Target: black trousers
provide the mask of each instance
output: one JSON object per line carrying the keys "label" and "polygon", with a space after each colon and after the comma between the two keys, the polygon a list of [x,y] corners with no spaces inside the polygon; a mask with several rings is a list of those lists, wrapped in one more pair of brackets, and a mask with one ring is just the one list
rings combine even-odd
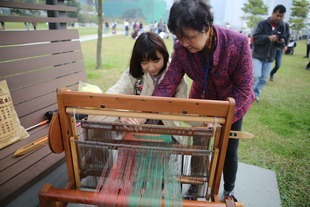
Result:
{"label": "black trousers", "polygon": [[[239,139],[229,139],[224,166],[223,172],[224,188],[225,191],[231,191],[234,189],[238,167],[238,155]],[[239,120],[232,124],[231,129],[237,131],[241,131],[242,128],[243,118],[239,119]]]}
{"label": "black trousers", "polygon": [[[227,149],[223,172],[224,188],[225,191],[231,191],[234,189],[235,185],[236,177],[238,166],[238,152],[239,140],[237,139],[229,139]],[[202,163],[206,163],[206,158],[202,157],[192,157],[191,162],[191,171],[194,175],[197,174],[201,174],[206,171],[207,166],[203,165],[200,164]],[[194,146],[195,145],[199,145],[204,146],[208,145],[209,140],[204,138],[199,138],[195,137],[193,141]],[[243,118],[240,119],[231,125],[231,130],[237,131],[241,131],[242,128]],[[200,191],[198,186],[193,186],[192,189],[193,192],[196,192]]]}

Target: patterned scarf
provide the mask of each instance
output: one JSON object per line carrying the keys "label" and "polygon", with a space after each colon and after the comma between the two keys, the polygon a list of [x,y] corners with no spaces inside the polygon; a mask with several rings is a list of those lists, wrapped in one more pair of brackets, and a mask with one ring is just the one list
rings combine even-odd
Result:
{"label": "patterned scarf", "polygon": [[[213,55],[209,53],[213,53],[215,50],[217,41],[217,37],[216,35],[213,27],[210,27],[210,31],[208,31],[209,33],[209,38],[207,40],[205,45],[203,49],[203,52],[204,58],[205,56],[208,60],[209,55]],[[211,59],[212,61],[212,58]]]}

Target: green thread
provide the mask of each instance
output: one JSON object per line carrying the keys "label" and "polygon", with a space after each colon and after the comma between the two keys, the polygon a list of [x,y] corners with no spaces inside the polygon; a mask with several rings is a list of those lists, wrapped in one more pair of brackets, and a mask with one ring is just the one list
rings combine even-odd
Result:
{"label": "green thread", "polygon": [[134,134],[133,136],[136,138],[148,140],[153,141],[161,141],[165,143],[169,143],[172,142],[172,136],[170,135],[148,135]]}

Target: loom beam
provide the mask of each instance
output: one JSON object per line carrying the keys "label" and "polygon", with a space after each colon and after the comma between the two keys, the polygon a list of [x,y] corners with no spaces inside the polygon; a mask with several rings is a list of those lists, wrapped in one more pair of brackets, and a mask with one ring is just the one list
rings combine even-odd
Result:
{"label": "loom beam", "polygon": [[[121,196],[112,194],[107,196],[110,199],[103,201],[96,198],[97,194],[94,192],[78,190],[68,189],[53,188],[52,184],[47,184],[40,190],[39,195],[40,203],[45,207],[53,207],[57,206],[56,202],[69,203],[85,204],[92,205],[117,206],[119,200],[121,200]],[[230,207],[226,203],[220,202],[214,202],[210,203],[210,202],[201,201],[183,200],[182,203],[182,207]],[[234,202],[235,207],[243,207],[243,204],[238,202]],[[140,202],[140,198],[136,198],[136,206],[139,206]],[[162,200],[161,207],[164,207],[164,200]],[[143,207],[148,207],[147,205]],[[118,206],[121,207],[123,206]]]}

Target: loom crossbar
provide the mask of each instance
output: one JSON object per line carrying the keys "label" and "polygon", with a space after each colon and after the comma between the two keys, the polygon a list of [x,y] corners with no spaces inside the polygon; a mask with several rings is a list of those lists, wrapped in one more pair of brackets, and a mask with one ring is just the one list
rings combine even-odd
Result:
{"label": "loom crossbar", "polygon": [[[174,135],[191,136],[212,136],[214,130],[203,127],[191,127],[193,128],[185,127],[170,127],[159,125],[154,125],[144,124],[139,131],[139,133],[166,134]],[[87,121],[82,120],[80,125],[84,128],[100,129],[105,130],[116,131],[131,132],[130,128],[128,127],[133,127],[138,125],[128,124],[124,124],[113,122],[114,123],[109,122]]]}
{"label": "loom crossbar", "polygon": [[155,151],[159,153],[162,152],[168,152],[172,154],[186,155],[205,156],[210,154],[214,151],[212,150],[206,149],[192,148],[194,147],[189,148],[185,146],[186,147],[181,147],[179,144],[178,147],[168,146],[154,146],[144,145],[116,143],[99,142],[91,141],[78,141],[74,141],[79,145],[87,147],[97,148],[101,149],[104,148],[109,149],[113,149],[122,148],[140,150],[138,149],[144,150],[148,149],[149,150]]}
{"label": "loom crossbar", "polygon": [[[42,206],[50,206],[48,202],[53,201],[64,202],[81,204],[98,205],[103,204],[103,203],[107,206],[116,206],[118,200],[120,196],[116,195],[110,195],[108,196],[110,199],[104,203],[103,201],[96,199],[96,192],[77,190],[71,190],[73,189],[68,190],[56,188],[53,188],[50,184],[46,184],[39,192],[39,197],[41,204],[45,204]],[[221,202],[211,202],[213,203],[202,201],[197,201],[183,200],[182,207],[229,207],[225,203]],[[244,204],[236,202],[234,207],[243,207]],[[163,206],[164,201],[163,200],[161,207],[165,207]]]}

